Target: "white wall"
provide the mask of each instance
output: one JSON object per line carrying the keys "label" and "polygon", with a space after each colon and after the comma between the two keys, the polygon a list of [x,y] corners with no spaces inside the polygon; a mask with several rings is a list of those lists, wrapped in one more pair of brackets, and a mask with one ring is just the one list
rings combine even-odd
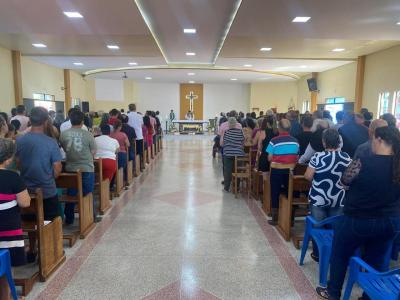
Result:
{"label": "white wall", "polygon": [[206,120],[213,118],[221,112],[225,112],[229,111],[233,109],[247,113],[250,109],[250,84],[204,84],[204,91],[203,89],[204,97],[204,113],[203,118]]}
{"label": "white wall", "polygon": [[164,121],[167,114],[168,116],[171,109],[175,110],[175,114],[179,119],[179,84],[175,83],[155,83],[139,82],[135,82],[134,87],[134,95],[135,102],[137,106],[138,111],[145,112],[146,110],[159,111],[161,116]]}

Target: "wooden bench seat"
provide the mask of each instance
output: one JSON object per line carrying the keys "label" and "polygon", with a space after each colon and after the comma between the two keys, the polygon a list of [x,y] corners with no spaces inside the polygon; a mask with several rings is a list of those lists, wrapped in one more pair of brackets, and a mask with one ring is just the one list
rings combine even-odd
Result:
{"label": "wooden bench seat", "polygon": [[80,171],[73,173],[61,173],[59,177],[56,180],[56,184],[57,188],[70,189],[77,189],[77,195],[73,196],[63,195],[60,200],[65,203],[77,203],[78,208],[79,222],[79,227],[78,231],[71,234],[64,234],[64,239],[68,240],[71,248],[75,242],[78,236],[83,239],[93,230],[95,226],[94,222],[93,209],[93,196],[92,192],[84,196],[83,197],[82,179],[82,175]]}
{"label": "wooden bench seat", "polygon": [[112,207],[110,192],[110,182],[108,178],[104,179],[103,174],[102,159],[96,159],[95,161],[94,159],[95,175],[95,191],[96,189],[99,196],[99,210],[100,214],[105,214],[108,209]]}
{"label": "wooden bench seat", "polygon": [[[22,220],[22,228],[30,237],[30,247],[36,248],[36,239],[37,241],[38,265],[38,271],[34,271],[29,277],[21,278],[18,278],[18,271],[15,276],[15,284],[22,287],[22,295],[25,296],[32,290],[34,284],[37,280],[46,281],[53,272],[57,270],[66,259],[63,249],[62,218],[57,216],[52,222],[45,222],[44,217],[42,192],[39,188],[34,194],[31,194],[31,202],[30,207],[24,208],[21,209]],[[25,215],[27,220],[23,220]],[[32,252],[37,252],[34,248]]]}

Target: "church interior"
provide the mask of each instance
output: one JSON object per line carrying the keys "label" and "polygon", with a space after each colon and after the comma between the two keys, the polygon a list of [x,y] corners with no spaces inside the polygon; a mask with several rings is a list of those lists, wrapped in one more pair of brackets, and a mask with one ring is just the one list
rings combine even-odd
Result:
{"label": "church interior", "polygon": [[221,300],[400,299],[400,268],[398,256],[400,249],[400,17],[400,2],[396,0],[114,0],[2,0],[0,4],[0,300],[19,299],[54,299]]}

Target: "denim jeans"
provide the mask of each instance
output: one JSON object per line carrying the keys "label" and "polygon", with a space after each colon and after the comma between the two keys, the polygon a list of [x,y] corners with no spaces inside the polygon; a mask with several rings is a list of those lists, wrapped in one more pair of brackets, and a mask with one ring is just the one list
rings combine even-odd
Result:
{"label": "denim jeans", "polygon": [[345,215],[342,221],[335,223],[334,228],[334,234],[333,245],[330,262],[330,277],[328,284],[329,299],[335,300],[339,300],[350,257],[355,253],[356,249],[363,247],[364,252],[363,259],[370,265],[378,271],[383,272],[388,270],[392,245],[395,238],[400,229],[400,217],[385,217],[373,219],[367,219],[355,218]]}
{"label": "denim jeans", "polygon": [[[127,179],[127,153],[125,152],[119,152],[118,155],[118,168],[123,167],[124,181],[128,180]],[[117,171],[118,173],[118,170]]]}
{"label": "denim jeans", "polygon": [[[82,182],[83,196],[85,196],[90,193],[94,192],[94,181],[95,177],[93,172],[82,172]],[[65,218],[65,222],[68,224],[72,224],[74,221],[74,214],[75,204],[77,203],[66,203],[65,206],[64,210]],[[78,192],[76,189],[68,189],[67,194],[67,195],[72,196],[76,196]],[[96,214],[95,203],[94,203],[93,204],[93,210],[95,216]],[[93,197],[93,203],[94,199]]]}
{"label": "denim jeans", "polygon": [[[339,215],[343,214],[342,213],[343,208],[339,206],[337,207],[332,207],[328,206],[322,207],[311,205],[310,204],[311,216],[317,221],[321,221],[327,218]],[[317,247],[316,243],[312,239],[313,252],[316,257],[319,257],[318,247]]]}

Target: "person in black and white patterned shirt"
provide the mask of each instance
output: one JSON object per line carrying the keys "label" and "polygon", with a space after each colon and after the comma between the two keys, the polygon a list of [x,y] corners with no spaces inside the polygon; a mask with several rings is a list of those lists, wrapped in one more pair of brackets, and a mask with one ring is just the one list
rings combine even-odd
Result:
{"label": "person in black and white patterned shirt", "polygon": [[[337,215],[342,214],[343,204],[343,200],[345,196],[345,190],[340,181],[343,173],[350,164],[352,160],[347,153],[340,151],[340,137],[337,129],[326,129],[322,134],[322,140],[325,151],[316,153],[312,156],[305,175],[306,179],[312,181],[312,186],[309,193],[309,197],[311,214],[317,221],[321,221],[326,218]],[[319,261],[318,249],[313,241],[313,252],[311,256],[314,260]]]}

